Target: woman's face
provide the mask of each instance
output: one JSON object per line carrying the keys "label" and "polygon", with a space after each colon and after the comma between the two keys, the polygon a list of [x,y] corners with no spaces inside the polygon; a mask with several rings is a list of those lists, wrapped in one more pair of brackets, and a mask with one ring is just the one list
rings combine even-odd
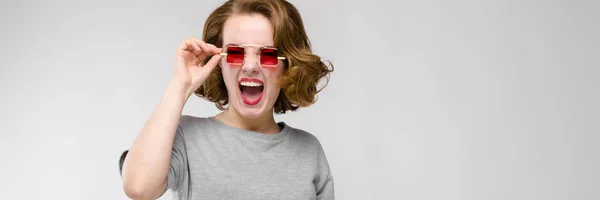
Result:
{"label": "woman's face", "polygon": [[222,71],[223,77],[228,93],[230,109],[233,108],[242,116],[248,118],[256,118],[273,113],[273,107],[281,89],[277,84],[277,80],[283,71],[283,61],[279,59],[276,66],[271,66],[261,65],[259,56],[260,46],[273,46],[273,28],[269,20],[261,14],[254,14],[252,15],[234,15],[228,18],[223,29],[223,47],[233,44],[242,46],[252,44],[244,48],[244,59],[243,64],[234,64],[228,63],[226,55],[222,60],[220,64]]}

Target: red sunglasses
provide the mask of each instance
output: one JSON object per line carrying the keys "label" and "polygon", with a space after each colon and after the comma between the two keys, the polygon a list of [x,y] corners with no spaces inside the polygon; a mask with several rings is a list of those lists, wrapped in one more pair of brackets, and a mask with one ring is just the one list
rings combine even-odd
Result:
{"label": "red sunglasses", "polygon": [[226,57],[226,62],[230,64],[243,65],[245,58],[245,47],[259,47],[259,53],[258,53],[260,61],[261,66],[270,67],[276,67],[279,60],[283,60],[287,58],[278,56],[278,50],[277,48],[251,44],[247,44],[243,45],[226,45],[225,52],[219,54]]}

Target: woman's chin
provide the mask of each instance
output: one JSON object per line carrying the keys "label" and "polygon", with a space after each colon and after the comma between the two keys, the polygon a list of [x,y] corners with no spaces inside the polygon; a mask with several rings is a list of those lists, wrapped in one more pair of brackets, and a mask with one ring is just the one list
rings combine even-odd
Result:
{"label": "woman's chin", "polygon": [[259,102],[258,104],[252,105],[248,105],[243,102],[239,102],[237,107],[236,105],[235,108],[236,110],[242,117],[251,119],[258,118],[265,115],[266,114],[266,110],[264,107],[263,102]]}

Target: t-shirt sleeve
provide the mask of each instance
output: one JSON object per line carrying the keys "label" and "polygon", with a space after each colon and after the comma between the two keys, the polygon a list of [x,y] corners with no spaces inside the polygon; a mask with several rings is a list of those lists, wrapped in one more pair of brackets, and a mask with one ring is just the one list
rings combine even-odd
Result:
{"label": "t-shirt sleeve", "polygon": [[178,196],[185,196],[187,191],[187,186],[185,180],[187,180],[189,175],[187,154],[184,137],[183,131],[181,125],[178,125],[174,139],[173,143],[171,156],[170,161],[170,166],[167,179],[167,190],[171,190]]}
{"label": "t-shirt sleeve", "polygon": [[317,200],[335,200],[334,189],[334,183],[330,168],[322,146],[319,144],[318,158],[318,162],[319,174],[318,179],[315,180],[315,185]]}

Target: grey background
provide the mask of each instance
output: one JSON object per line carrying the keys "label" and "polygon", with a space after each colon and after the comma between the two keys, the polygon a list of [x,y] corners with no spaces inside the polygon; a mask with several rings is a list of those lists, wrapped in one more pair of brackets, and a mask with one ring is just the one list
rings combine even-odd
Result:
{"label": "grey background", "polygon": [[[600,199],[599,102],[600,1],[467,1],[335,1],[297,0],[293,2],[300,10],[316,53],[333,62],[336,67],[328,87],[320,94],[318,104],[277,118],[315,134],[322,142],[334,174],[337,199]],[[118,157],[131,143],[157,104],[171,77],[174,50],[183,39],[192,36],[200,37],[205,17],[222,1],[3,1],[0,5],[0,124],[0,199],[126,199],[117,167]],[[183,114],[210,116],[219,112],[213,105],[192,95]]]}

